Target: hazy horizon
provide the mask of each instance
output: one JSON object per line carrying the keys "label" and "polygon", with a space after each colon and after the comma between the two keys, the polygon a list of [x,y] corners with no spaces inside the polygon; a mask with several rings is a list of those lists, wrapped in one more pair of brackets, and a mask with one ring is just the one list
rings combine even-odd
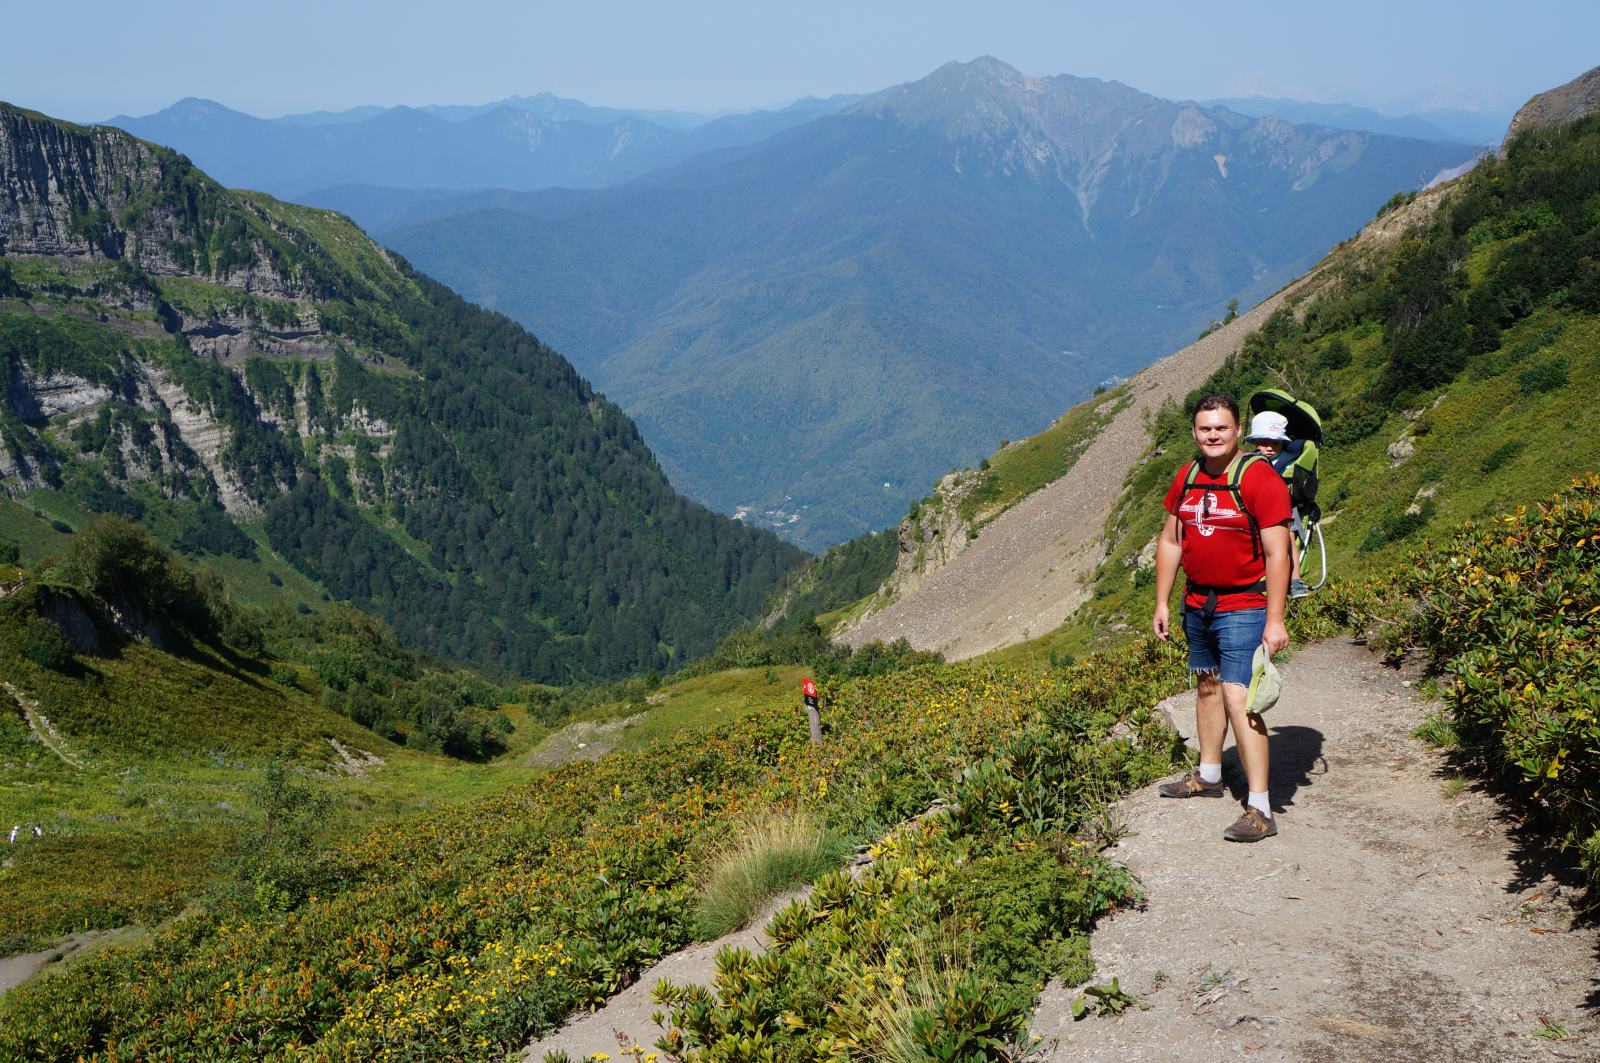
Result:
{"label": "hazy horizon", "polygon": [[[184,0],[155,0],[136,9],[108,0],[85,0],[74,19],[96,30],[72,39],[72,64],[47,47],[17,50],[0,73],[0,99],[80,122],[152,113],[186,97],[201,97],[261,118],[362,106],[474,105],[547,91],[597,106],[717,113],[770,107],[808,96],[869,92],[922,77],[944,63],[990,54],[1032,75],[1073,74],[1120,82],[1173,100],[1268,96],[1359,105],[1397,115],[1444,106],[1500,114],[1600,63],[1587,43],[1600,38],[1600,5],[1569,0],[1541,5],[1538,19],[1509,19],[1487,2],[1399,6],[1359,0],[1327,15],[1249,0],[1215,11],[1165,0],[1124,11],[1086,4],[1020,0],[979,10],[948,0],[893,0],[862,6],[824,0],[801,9],[761,10],[727,0],[706,0],[672,8],[632,0],[580,9],[498,0],[460,0],[442,17],[435,5],[413,0],[326,6],[289,0],[267,14]],[[59,34],[59,16],[31,5],[6,14],[15,40],[48,41]],[[129,75],[129,54],[161,57]],[[118,77],[85,78],[84,69],[118,71]]]}

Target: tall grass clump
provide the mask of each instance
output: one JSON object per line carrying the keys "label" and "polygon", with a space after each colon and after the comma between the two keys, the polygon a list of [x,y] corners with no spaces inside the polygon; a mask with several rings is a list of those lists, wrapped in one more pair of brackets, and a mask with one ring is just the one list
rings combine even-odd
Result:
{"label": "tall grass clump", "polygon": [[807,813],[767,814],[740,825],[733,837],[714,850],[696,916],[696,935],[702,939],[714,939],[750,923],[773,897],[809,882],[837,866],[846,854],[846,846]]}

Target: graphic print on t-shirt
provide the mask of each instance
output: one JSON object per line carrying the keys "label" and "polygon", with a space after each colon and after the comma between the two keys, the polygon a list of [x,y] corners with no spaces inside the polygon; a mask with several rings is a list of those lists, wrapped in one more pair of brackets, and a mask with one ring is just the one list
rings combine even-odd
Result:
{"label": "graphic print on t-shirt", "polygon": [[1209,537],[1221,526],[1240,527],[1236,519],[1244,518],[1243,528],[1248,531],[1248,518],[1231,504],[1231,496],[1219,496],[1216,492],[1198,491],[1179,506],[1179,519],[1191,527],[1193,531],[1202,536]]}

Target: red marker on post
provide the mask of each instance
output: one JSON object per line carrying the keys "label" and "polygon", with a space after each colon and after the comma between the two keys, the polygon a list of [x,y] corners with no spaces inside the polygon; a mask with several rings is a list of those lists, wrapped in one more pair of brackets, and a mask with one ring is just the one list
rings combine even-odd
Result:
{"label": "red marker on post", "polygon": [[816,745],[821,745],[821,736],[820,717],[816,683],[811,678],[803,678],[801,683],[805,709],[807,713],[811,740]]}

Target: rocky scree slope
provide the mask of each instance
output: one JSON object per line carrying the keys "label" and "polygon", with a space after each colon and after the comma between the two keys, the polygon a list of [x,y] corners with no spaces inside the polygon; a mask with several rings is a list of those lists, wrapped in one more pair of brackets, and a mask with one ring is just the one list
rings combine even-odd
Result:
{"label": "rocky scree slope", "polygon": [[147,514],[153,527],[198,526],[195,542],[248,557],[254,549],[242,525],[334,595],[381,614],[406,641],[449,657],[548,680],[656,668],[710,649],[720,635],[751,616],[800,552],[676,495],[628,417],[589,387],[562,357],[504,318],[478,310],[374,244],[342,216],[219,187],[182,157],[108,128],[81,128],[0,104],[0,354],[5,360],[5,404],[0,410],[0,489],[13,496],[39,489],[67,491],[86,509]]}
{"label": "rocky scree slope", "polygon": [[[1180,399],[1213,372],[1295,289],[1284,290],[1222,328],[1137,374],[1127,385],[1134,400],[1115,415],[1063,477],[1023,499],[969,540],[964,526],[935,528],[937,548],[916,551],[903,525],[903,544],[898,567],[874,601],[885,603],[835,633],[850,645],[906,638],[915,648],[940,651],[951,659],[962,659],[1045,633],[1060,625],[1089,594],[1088,579],[1103,557],[1103,530],[1127,473],[1148,445],[1147,421],[1165,403]],[[941,493],[962,482],[958,473],[940,483]],[[941,512],[954,513],[960,502],[954,495]],[[922,538],[931,534],[912,518]]]}

